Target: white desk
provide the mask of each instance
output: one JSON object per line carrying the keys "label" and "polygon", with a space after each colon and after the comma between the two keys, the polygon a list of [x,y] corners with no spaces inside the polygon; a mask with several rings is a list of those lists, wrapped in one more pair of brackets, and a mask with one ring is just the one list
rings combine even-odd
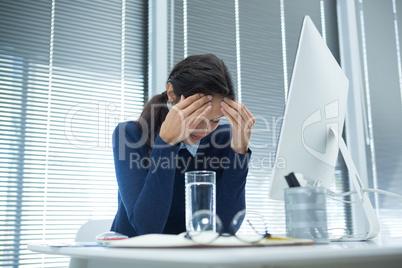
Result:
{"label": "white desk", "polygon": [[65,255],[72,257],[72,263],[75,268],[106,268],[146,267],[171,268],[189,267],[193,268],[204,267],[304,267],[379,267],[383,268],[394,267],[402,268],[402,238],[397,238],[384,241],[379,239],[363,242],[335,242],[325,245],[293,246],[253,248],[191,249],[147,249],[92,247],[66,247],[58,248],[34,244],[27,246],[30,250],[47,254]]}

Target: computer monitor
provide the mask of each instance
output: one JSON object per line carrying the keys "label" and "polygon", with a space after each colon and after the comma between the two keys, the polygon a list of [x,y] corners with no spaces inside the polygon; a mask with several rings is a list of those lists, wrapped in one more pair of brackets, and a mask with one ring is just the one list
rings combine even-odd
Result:
{"label": "computer monitor", "polygon": [[361,193],[362,184],[342,138],[342,134],[346,110],[349,83],[347,78],[320,35],[310,17],[306,16],[303,21],[291,80],[284,114],[284,118],[278,143],[270,193],[272,199],[284,200],[284,189],[288,187],[285,176],[292,172],[302,174],[308,186],[320,185],[329,189],[333,179],[334,171],[340,148],[347,165],[353,183],[363,201],[363,208],[369,222],[369,231],[363,236],[362,240],[374,237],[378,234],[379,228],[378,220],[366,193]]}
{"label": "computer monitor", "polygon": [[347,104],[348,86],[349,82],[343,71],[322,39],[320,34],[314,25],[310,17],[306,16],[303,21],[287,99],[282,127],[276,154],[276,158],[270,195],[274,199],[283,199],[283,189],[288,187],[284,176],[292,172],[303,174],[309,185],[313,186],[318,178],[322,186],[329,188],[331,183],[338,154],[338,146],[329,146],[327,142],[329,127],[335,128],[341,138]]}

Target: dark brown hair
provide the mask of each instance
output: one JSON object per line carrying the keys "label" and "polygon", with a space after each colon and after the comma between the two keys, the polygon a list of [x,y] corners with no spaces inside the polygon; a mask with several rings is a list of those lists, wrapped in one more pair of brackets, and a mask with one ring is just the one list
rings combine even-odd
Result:
{"label": "dark brown hair", "polygon": [[[197,93],[203,93],[207,95],[221,95],[235,100],[235,92],[231,76],[227,67],[224,62],[213,54],[205,54],[203,55],[193,55],[186,58],[175,65],[170,74],[167,81],[172,84],[174,93],[178,102],[181,96],[188,97]],[[152,148],[155,139],[160,130],[161,126],[169,111],[167,106],[168,98],[166,91],[153,97],[145,106],[138,120],[142,134],[146,136],[146,143]]]}

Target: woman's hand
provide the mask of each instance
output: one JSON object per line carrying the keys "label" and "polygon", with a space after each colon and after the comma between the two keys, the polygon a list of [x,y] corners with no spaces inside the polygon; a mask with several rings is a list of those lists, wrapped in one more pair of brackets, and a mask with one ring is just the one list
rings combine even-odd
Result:
{"label": "woman's hand", "polygon": [[205,118],[207,113],[211,110],[211,102],[212,96],[204,96],[204,94],[195,94],[187,98],[182,95],[179,103],[173,106],[167,115],[164,122],[162,124],[159,135],[165,142],[170,144],[175,145],[180,142],[187,138],[191,133],[194,128]]}
{"label": "woman's hand", "polygon": [[238,153],[245,154],[248,150],[248,146],[251,136],[252,129],[254,125],[256,120],[255,118],[245,105],[233,100],[231,100],[225,97],[221,103],[221,110],[230,123],[232,127],[232,133],[231,146],[234,151]]}

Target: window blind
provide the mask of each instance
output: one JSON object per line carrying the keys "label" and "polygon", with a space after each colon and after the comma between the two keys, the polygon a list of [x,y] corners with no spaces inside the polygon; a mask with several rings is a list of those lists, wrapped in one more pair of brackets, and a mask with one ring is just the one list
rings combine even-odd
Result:
{"label": "window blind", "polygon": [[[357,9],[356,16],[359,20],[360,39],[362,64],[363,68],[364,93],[366,102],[367,128],[367,158],[371,164],[369,187],[389,191],[396,194],[402,195],[402,182],[401,178],[402,168],[402,86],[401,63],[402,11],[402,5],[401,1],[390,0],[386,1],[361,0],[355,2]],[[381,227],[381,236],[386,237],[402,237],[402,203],[398,200],[384,195],[370,194],[372,203],[376,207]]]}
{"label": "window blind", "polygon": [[115,178],[111,145],[111,134],[118,122],[138,118],[146,99],[147,41],[147,2],[142,0],[101,1],[0,1],[0,179],[0,267],[67,267],[69,258],[34,253],[26,249],[26,244],[56,240],[73,241],[78,227],[89,219],[112,218],[116,212],[117,198],[117,187]]}
{"label": "window blind", "polygon": [[[308,14],[317,26],[335,57],[339,60],[339,51],[335,1],[327,0],[294,1],[288,0],[267,1],[263,0],[223,0],[215,1],[175,0],[170,2],[169,27],[170,36],[168,41],[169,61],[171,66],[188,55],[194,54],[213,53],[224,60],[230,70],[237,89],[237,98],[248,107],[257,119],[254,129],[250,147],[253,152],[249,168],[246,189],[247,209],[261,212],[265,217],[270,233],[285,233],[284,202],[269,199],[270,180],[287,94],[287,90],[290,79],[303,17]],[[328,200],[328,214],[329,228],[347,228],[353,232],[349,217],[350,210],[348,206],[342,203]],[[343,161],[339,159],[334,177],[333,190],[342,191],[348,188],[347,175]],[[341,235],[344,230],[338,229]]]}

